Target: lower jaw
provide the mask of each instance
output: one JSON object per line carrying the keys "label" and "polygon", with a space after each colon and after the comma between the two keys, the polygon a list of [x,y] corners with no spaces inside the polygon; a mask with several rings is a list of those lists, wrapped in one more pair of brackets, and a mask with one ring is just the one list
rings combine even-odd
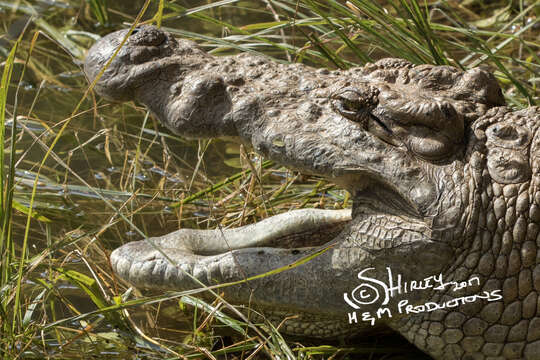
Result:
{"label": "lower jaw", "polygon": [[[297,259],[319,248],[338,236],[351,220],[350,210],[326,210],[304,209],[278,215],[252,225],[234,229],[218,230],[198,230],[184,229],[159,237],[128,243],[117,249],[111,255],[111,263],[117,275],[138,287],[172,290],[188,288],[185,282],[189,283],[191,287],[198,287],[197,282],[189,281],[186,277],[195,276],[207,285],[212,273],[210,269],[220,262],[226,262],[229,255],[234,251],[239,251],[246,257],[252,256],[261,261],[261,273],[271,269],[263,263],[269,256]],[[205,266],[208,274],[204,275]],[[262,253],[267,254],[261,258]]]}

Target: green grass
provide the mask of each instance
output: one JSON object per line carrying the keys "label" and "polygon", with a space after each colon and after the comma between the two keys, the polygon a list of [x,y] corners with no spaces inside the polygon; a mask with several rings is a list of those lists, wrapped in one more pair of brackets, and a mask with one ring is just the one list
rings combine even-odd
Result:
{"label": "green grass", "polygon": [[350,359],[420,358],[413,348],[391,336],[358,339],[347,343],[285,340],[270,323],[255,323],[234,313],[239,311],[218,296],[209,304],[191,297],[192,293],[141,294],[113,276],[107,259],[110,251],[122,243],[149,235],[160,235],[181,227],[213,228],[219,225],[237,227],[294,208],[311,207],[341,208],[350,206],[348,193],[319,178],[301,175],[280,167],[235,144],[219,141],[189,141],[167,133],[138,103],[110,104],[95,96],[79,68],[84,53],[96,37],[141,21],[155,23],[180,36],[192,38],[217,56],[247,51],[272,57],[277,61],[291,61],[332,68],[348,68],[388,56],[403,57],[415,63],[447,64],[465,69],[485,65],[497,75],[508,104],[516,109],[539,103],[540,2],[468,1],[459,2],[369,1],[178,1],[148,1],[135,7],[129,2],[67,0],[47,5],[39,2],[0,2],[2,78],[0,88],[0,134],[3,146],[0,150],[1,226],[0,249],[0,355],[4,358],[78,358],[91,356],[117,358],[247,358]]}

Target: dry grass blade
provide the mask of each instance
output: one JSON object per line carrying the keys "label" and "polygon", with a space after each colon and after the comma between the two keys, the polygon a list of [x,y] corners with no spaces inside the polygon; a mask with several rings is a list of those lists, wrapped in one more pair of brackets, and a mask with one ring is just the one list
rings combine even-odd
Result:
{"label": "dry grass blade", "polygon": [[[0,89],[0,133],[4,147],[0,149],[0,172],[2,235],[0,242],[0,333],[0,350],[4,357],[67,358],[86,356],[127,358],[137,356],[152,359],[171,357],[192,359],[225,358],[257,359],[263,350],[268,358],[313,360],[323,358],[352,359],[358,356],[376,360],[402,353],[403,358],[418,359],[423,356],[395,338],[379,343],[379,337],[352,344],[284,340],[278,327],[266,322],[254,323],[245,311],[220,300],[219,288],[239,283],[223,284],[185,292],[145,297],[115,277],[108,262],[108,253],[122,243],[187,227],[204,229],[241,226],[284,211],[306,207],[339,208],[350,206],[350,194],[319,178],[292,173],[231,142],[216,140],[200,144],[168,133],[138,103],[112,104],[95,97],[81,72],[79,61],[94,39],[130,24],[131,29],[139,23],[153,23],[179,36],[196,40],[216,56],[244,52],[271,57],[283,63],[292,61],[334,69],[354,67],[382,57],[402,57],[414,63],[448,64],[466,69],[484,64],[494,70],[510,106],[518,108],[539,102],[540,50],[538,0],[525,4],[505,1],[471,2],[392,0],[381,2],[357,0],[262,0],[251,2],[235,0],[207,1],[189,9],[186,1],[146,1],[147,16],[131,2],[102,0],[49,2],[31,0],[0,3],[0,21],[5,32],[0,40],[3,74]],[[279,273],[307,262],[317,253],[297,262],[241,282]],[[194,305],[195,314],[177,316],[180,298]],[[204,290],[215,303],[193,300]],[[173,302],[174,316],[166,306]],[[30,20],[28,32],[22,31]]]}

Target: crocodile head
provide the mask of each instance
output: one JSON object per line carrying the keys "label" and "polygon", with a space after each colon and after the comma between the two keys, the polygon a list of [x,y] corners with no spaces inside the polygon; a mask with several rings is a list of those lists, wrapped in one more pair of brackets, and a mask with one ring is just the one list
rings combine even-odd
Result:
{"label": "crocodile head", "polygon": [[[184,229],[165,235],[123,245],[111,254],[111,263],[117,275],[142,288],[185,290],[255,277],[251,280],[221,289],[232,303],[250,305],[277,324],[289,315],[299,315],[284,324],[284,332],[320,337],[335,336],[372,328],[371,317],[397,330],[434,357],[485,353],[482,347],[491,340],[481,337],[489,326],[510,326],[492,314],[504,312],[508,304],[519,303],[535,290],[521,276],[538,283],[536,252],[540,199],[536,192],[537,157],[529,155],[538,151],[537,126],[540,119],[537,107],[515,113],[504,107],[504,100],[495,78],[482,68],[463,71],[448,66],[414,65],[404,60],[388,59],[344,71],[319,70],[298,64],[280,64],[248,53],[230,57],[211,57],[189,41],[178,40],[154,27],[140,27],[130,37],[97,83],[96,90],[105,96],[119,100],[133,99],[146,105],[170,131],[190,137],[228,137],[249,145],[266,157],[303,172],[323,176],[348,190],[353,198],[352,210],[299,210],[271,217],[262,222],[236,229],[205,231]],[[93,81],[128,32],[122,31],[107,35],[89,50],[84,72]],[[433,311],[404,305],[445,304],[449,301],[486,292],[494,298],[480,297]],[[437,290],[433,285],[436,279],[468,285],[458,289],[446,285]],[[519,278],[519,293],[505,290],[506,280]],[[515,324],[524,316],[513,308],[505,319]],[[378,308],[387,308],[391,315],[376,316]],[[388,293],[387,289],[399,281],[401,289]],[[282,269],[271,275],[256,277],[275,269]],[[313,254],[319,255],[306,262],[301,260]],[[477,337],[465,343],[459,342],[468,337]],[[527,340],[515,337],[524,347]],[[482,308],[496,309],[482,314]]]}

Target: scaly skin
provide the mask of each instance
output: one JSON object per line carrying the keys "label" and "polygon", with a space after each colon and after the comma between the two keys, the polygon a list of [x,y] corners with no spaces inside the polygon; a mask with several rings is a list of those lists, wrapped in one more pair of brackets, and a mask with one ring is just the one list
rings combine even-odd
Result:
{"label": "scaly skin", "polygon": [[[124,245],[110,255],[115,273],[141,288],[185,290],[200,287],[192,277],[207,285],[239,280],[293,263],[323,247],[328,249],[309,262],[280,273],[223,289],[228,300],[240,304],[249,304],[277,324],[291,314],[299,317],[285,322],[285,333],[328,338],[373,329],[369,322],[361,320],[363,313],[376,314],[378,308],[388,308],[392,316],[383,313],[375,324],[393,328],[435,359],[540,359],[540,328],[539,307],[540,273],[538,239],[540,220],[539,138],[540,109],[534,107],[514,112],[505,107],[501,92],[492,74],[478,68],[463,72],[451,67],[424,65],[415,66],[401,59],[384,59],[361,68],[330,72],[297,64],[285,65],[247,54],[230,57],[212,57],[191,42],[177,39],[153,27],[140,27],[134,32],[95,86],[99,94],[116,101],[136,100],[146,105],[169,130],[188,137],[226,137],[251,145],[262,155],[304,172],[324,176],[350,191],[354,200],[352,212],[301,210],[275,216],[257,224],[224,232],[182,229],[174,233]],[[449,285],[438,291],[433,286],[393,295],[386,304],[374,298],[388,280],[388,268],[407,283],[440,274],[445,282],[467,282],[459,291]],[[86,59],[85,72],[92,81],[128,32],[122,31],[105,36],[92,47]],[[446,307],[431,312],[402,306],[444,303]],[[166,252],[168,260],[152,244]],[[356,313],[358,321],[348,321]]]}

